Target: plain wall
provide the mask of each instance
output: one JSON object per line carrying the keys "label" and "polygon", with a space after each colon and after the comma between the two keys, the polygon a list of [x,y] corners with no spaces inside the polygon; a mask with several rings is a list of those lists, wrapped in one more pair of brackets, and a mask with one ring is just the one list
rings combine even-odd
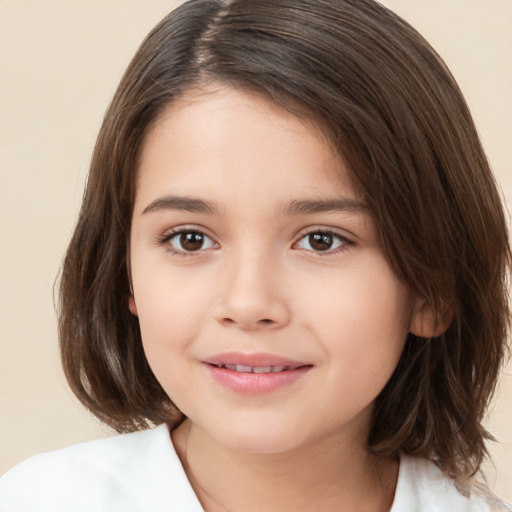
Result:
{"label": "plain wall", "polygon": [[[151,0],[0,0],[0,380],[0,474],[19,461],[36,453],[111,434],[78,404],[67,387],[60,367],[52,293],[53,284],[77,215],[91,151],[104,111],[125,67],[144,36],[154,24],[179,2]],[[387,0],[386,4],[404,17],[423,33],[448,63],[468,100],[496,175],[510,204],[512,199],[511,146],[512,122],[512,1],[506,0]],[[512,454],[512,379],[510,369],[503,380],[488,423],[492,432],[501,442],[490,447],[497,467],[488,473],[491,485],[504,499],[512,500]]]}

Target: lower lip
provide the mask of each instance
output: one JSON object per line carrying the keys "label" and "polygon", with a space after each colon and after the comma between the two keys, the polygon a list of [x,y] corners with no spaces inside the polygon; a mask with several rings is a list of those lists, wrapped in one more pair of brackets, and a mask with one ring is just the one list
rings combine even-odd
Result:
{"label": "lower lip", "polygon": [[259,395],[269,393],[294,383],[302,378],[313,366],[306,366],[291,370],[273,373],[249,373],[239,372],[206,364],[206,367],[213,379],[225,387],[237,393],[247,395]]}

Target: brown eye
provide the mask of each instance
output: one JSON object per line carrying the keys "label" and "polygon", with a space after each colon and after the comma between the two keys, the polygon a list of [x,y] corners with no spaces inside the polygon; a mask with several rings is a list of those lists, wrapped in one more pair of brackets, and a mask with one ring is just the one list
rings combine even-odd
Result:
{"label": "brown eye", "polygon": [[333,236],[328,233],[314,233],[309,235],[309,244],[311,248],[317,251],[324,251],[328,250],[332,248],[333,240]]}
{"label": "brown eye", "polygon": [[340,234],[328,231],[317,231],[315,232],[309,233],[303,236],[296,245],[297,248],[314,252],[336,252],[336,250],[352,243]]}
{"label": "brown eye", "polygon": [[181,247],[187,251],[196,251],[202,248],[204,241],[204,236],[200,233],[190,232],[192,233],[182,233],[179,238]]}
{"label": "brown eye", "polygon": [[169,240],[169,243],[173,250],[180,253],[196,252],[207,249],[213,248],[216,244],[208,236],[201,232],[197,231],[183,231],[175,233]]}

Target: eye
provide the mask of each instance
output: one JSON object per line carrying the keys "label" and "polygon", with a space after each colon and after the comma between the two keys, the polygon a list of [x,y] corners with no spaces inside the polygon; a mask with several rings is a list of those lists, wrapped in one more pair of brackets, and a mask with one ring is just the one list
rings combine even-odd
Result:
{"label": "eye", "polygon": [[335,252],[339,249],[351,243],[350,241],[339,234],[326,230],[318,230],[313,232],[308,233],[302,237],[296,245],[297,248],[310,251],[319,252]]}
{"label": "eye", "polygon": [[162,243],[170,246],[171,251],[175,253],[186,253],[197,252],[216,247],[217,245],[214,241],[203,232],[195,230],[180,230],[167,235],[163,238]]}

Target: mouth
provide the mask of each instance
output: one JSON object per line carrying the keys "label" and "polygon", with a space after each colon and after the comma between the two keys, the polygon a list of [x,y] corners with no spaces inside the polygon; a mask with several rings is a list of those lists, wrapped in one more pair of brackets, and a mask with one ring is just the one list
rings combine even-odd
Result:
{"label": "mouth", "polygon": [[207,359],[203,362],[213,380],[224,388],[234,393],[246,395],[259,395],[271,393],[279,389],[287,387],[300,381],[315,365],[300,361],[296,361],[269,354],[260,353],[256,354],[247,354],[230,352],[217,355]]}
{"label": "mouth", "polygon": [[260,374],[277,373],[296,370],[310,365],[288,366],[281,365],[273,366],[253,366],[238,364],[210,364],[217,368],[223,368],[228,370],[237,372],[242,373],[253,373]]}

